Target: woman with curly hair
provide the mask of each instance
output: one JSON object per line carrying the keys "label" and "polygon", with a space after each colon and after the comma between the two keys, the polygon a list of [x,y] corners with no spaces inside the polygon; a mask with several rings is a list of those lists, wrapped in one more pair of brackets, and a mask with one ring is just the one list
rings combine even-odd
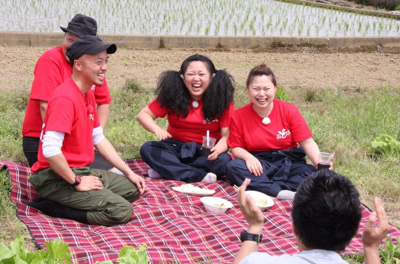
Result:
{"label": "woman with curly hair", "polygon": [[[204,55],[195,54],[184,60],[179,71],[165,71],[160,75],[156,91],[157,97],[137,115],[137,119],[145,129],[155,134],[161,141],[149,141],[143,144],[140,150],[141,157],[151,168],[148,173],[150,177],[163,177],[168,179],[189,182],[215,182],[217,177],[225,174],[225,166],[231,159],[227,153],[228,147],[226,141],[229,135],[229,121],[235,110],[233,102],[235,85],[233,77],[224,70],[216,70],[212,61]],[[217,143],[211,150],[211,154],[207,156],[201,156],[201,150],[202,139],[206,134],[208,130],[210,137],[217,139]],[[154,120],[166,116],[168,120],[168,130],[161,129]]]}
{"label": "woman with curly hair", "polygon": [[[249,95],[250,103],[237,110],[230,121],[230,135],[227,142],[236,158],[228,163],[226,169],[226,175],[231,182],[239,186],[243,183],[246,178],[252,179],[248,186],[249,189],[256,190],[283,199],[293,199],[296,190],[302,180],[315,171],[318,166],[319,148],[313,139],[311,131],[298,109],[292,104],[275,98],[276,88],[276,81],[275,76],[271,69],[263,64],[251,69],[246,82],[246,90]],[[307,164],[305,158],[306,154],[314,165]]]}

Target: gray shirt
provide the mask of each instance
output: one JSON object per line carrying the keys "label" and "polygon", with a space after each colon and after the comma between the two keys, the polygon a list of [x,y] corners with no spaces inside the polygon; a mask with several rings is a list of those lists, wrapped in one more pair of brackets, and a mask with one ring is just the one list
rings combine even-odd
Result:
{"label": "gray shirt", "polygon": [[240,264],[268,264],[272,263],[287,264],[349,264],[343,260],[339,254],[333,251],[315,249],[313,250],[304,250],[298,254],[291,255],[271,256],[266,253],[256,252],[252,253],[247,257],[240,262]]}

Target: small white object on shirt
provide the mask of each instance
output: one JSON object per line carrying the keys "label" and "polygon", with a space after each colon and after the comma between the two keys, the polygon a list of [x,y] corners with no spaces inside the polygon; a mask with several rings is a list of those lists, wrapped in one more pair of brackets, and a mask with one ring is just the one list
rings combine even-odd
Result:
{"label": "small white object on shirt", "polygon": [[267,125],[271,123],[271,122],[270,118],[266,117],[262,119],[262,123],[265,125]]}
{"label": "small white object on shirt", "polygon": [[43,155],[45,158],[49,158],[57,155],[61,153],[61,149],[62,147],[65,134],[64,132],[54,131],[47,131],[44,135],[42,141],[42,147]]}
{"label": "small white object on shirt", "polygon": [[200,105],[199,104],[197,101],[193,101],[192,104],[193,107],[196,108]]}

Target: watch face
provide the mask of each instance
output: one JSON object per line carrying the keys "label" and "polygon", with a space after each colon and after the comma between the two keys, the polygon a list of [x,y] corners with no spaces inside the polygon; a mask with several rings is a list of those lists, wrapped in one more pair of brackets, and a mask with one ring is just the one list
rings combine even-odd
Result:
{"label": "watch face", "polygon": [[75,181],[72,185],[71,183],[71,186],[74,187],[80,184],[81,182],[81,177],[76,175],[75,177]]}

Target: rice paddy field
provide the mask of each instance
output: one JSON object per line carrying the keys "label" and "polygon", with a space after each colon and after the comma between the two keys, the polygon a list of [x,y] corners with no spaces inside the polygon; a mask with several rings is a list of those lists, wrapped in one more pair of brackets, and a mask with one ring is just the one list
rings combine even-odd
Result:
{"label": "rice paddy field", "polygon": [[209,1],[187,0],[98,0],[76,1],[46,0],[0,0],[0,31],[47,32],[59,32],[59,25],[67,26],[68,22],[75,14],[80,13],[93,17],[99,22],[99,34],[149,35],[177,35],[200,36],[300,36],[304,37],[383,36],[400,36],[400,21],[393,19],[358,14],[330,9],[326,9],[271,0],[260,1],[254,0],[225,0]]}

